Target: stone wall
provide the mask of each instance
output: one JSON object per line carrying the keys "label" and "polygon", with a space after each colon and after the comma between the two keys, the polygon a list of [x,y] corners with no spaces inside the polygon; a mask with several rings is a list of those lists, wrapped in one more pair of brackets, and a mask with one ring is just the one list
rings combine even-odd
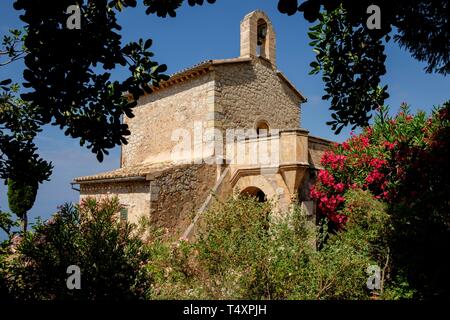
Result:
{"label": "stone wall", "polygon": [[133,109],[135,116],[134,118],[125,118],[124,122],[129,125],[131,134],[128,138],[128,144],[122,147],[122,153],[121,166],[129,166],[139,164],[143,162],[163,162],[171,160],[171,152],[175,145],[179,144],[178,140],[172,141],[172,135],[176,129],[185,129],[189,131],[193,137],[194,122],[200,122],[205,126],[207,125],[208,115],[208,105],[214,103],[211,98],[214,94],[214,82],[212,73],[208,73],[201,76],[171,86],[155,92],[140,99],[138,106]]}
{"label": "stone wall", "polygon": [[244,63],[215,66],[216,80],[216,113],[222,114],[222,125],[224,129],[233,128],[254,128],[255,124],[258,120],[266,120],[269,124],[270,128],[279,129],[292,129],[300,127],[300,99],[276,73],[269,62],[259,58],[254,58],[251,63]]}
{"label": "stone wall", "polygon": [[202,165],[191,165],[177,166],[163,172],[154,177],[149,177],[150,181],[150,189],[151,197],[150,214],[153,225],[160,228],[168,228],[171,234],[179,235],[188,227],[196,213],[208,196],[214,186],[217,176],[217,167],[214,165],[200,164]]}
{"label": "stone wall", "polygon": [[329,149],[332,143],[331,141],[313,136],[308,136],[308,160],[310,167],[306,174],[303,184],[299,187],[298,194],[300,201],[311,201],[310,195],[310,191],[312,187],[315,183],[317,179],[317,172],[324,167],[321,164],[321,159],[325,151]]}
{"label": "stone wall", "polygon": [[310,193],[311,187],[315,184],[316,180],[316,170],[314,169],[308,169],[306,173],[303,182],[300,186],[298,190],[298,200],[302,202],[305,201],[311,201]]}
{"label": "stone wall", "polygon": [[175,166],[160,172],[148,175],[147,180],[137,181],[80,184],[80,200],[90,197],[94,197],[100,200],[117,196],[121,204],[128,208],[128,221],[136,224],[141,216],[146,216],[156,228],[166,228],[170,231],[169,235],[179,235],[190,223],[196,212],[207,198],[217,179],[217,166],[202,164],[200,165],[191,165]]}
{"label": "stone wall", "polygon": [[320,162],[323,155],[325,151],[329,149],[332,143],[331,141],[317,137],[309,136],[308,139],[308,161],[310,165],[314,168],[318,169],[322,169],[322,166]]}

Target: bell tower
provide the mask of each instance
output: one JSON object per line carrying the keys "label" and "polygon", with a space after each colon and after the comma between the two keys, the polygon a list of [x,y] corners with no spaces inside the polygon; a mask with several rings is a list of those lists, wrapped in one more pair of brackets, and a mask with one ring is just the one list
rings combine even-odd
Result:
{"label": "bell tower", "polygon": [[240,57],[262,57],[270,61],[274,68],[276,65],[276,36],[272,25],[269,18],[264,12],[258,10],[252,12],[245,16],[241,23],[240,30],[241,43],[240,46]]}

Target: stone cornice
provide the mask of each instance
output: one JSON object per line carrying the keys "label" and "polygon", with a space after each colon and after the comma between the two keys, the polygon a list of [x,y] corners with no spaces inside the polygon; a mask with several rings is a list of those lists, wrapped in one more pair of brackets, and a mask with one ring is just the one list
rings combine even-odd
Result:
{"label": "stone cornice", "polygon": [[310,164],[302,162],[293,162],[291,163],[283,163],[277,166],[246,166],[241,168],[237,168],[232,170],[233,174],[230,178],[230,182],[232,186],[235,186],[238,180],[242,177],[250,175],[259,175],[264,171],[276,173],[281,173],[279,172],[290,170],[304,168],[310,168]]}

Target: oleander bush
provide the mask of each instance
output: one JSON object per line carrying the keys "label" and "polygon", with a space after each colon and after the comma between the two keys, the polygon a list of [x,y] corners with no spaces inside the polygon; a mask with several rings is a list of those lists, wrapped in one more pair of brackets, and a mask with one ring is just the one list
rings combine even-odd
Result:
{"label": "oleander bush", "polygon": [[450,160],[450,102],[446,102],[442,107],[436,108],[428,118],[422,111],[412,116],[407,105],[402,105],[400,113],[389,117],[387,108],[381,108],[376,117],[373,126],[365,128],[361,134],[355,135],[341,144],[337,144],[321,158],[324,169],[318,173],[317,182],[311,191],[311,197],[317,201],[319,214],[325,221],[330,230],[335,232],[344,228],[350,217],[348,212],[342,210],[346,202],[345,193],[356,188],[369,191],[378,199],[387,205],[387,211],[391,218],[393,230],[386,238],[390,243],[392,259],[395,260],[392,274],[404,279],[416,289],[416,298],[425,298],[450,297],[450,279],[445,275],[450,269],[450,265],[443,252],[450,252],[450,174],[448,167]]}

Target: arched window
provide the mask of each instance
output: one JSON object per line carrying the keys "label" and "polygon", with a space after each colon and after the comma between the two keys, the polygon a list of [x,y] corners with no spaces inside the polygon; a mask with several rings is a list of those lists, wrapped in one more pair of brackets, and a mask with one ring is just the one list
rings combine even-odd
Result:
{"label": "arched window", "polygon": [[268,122],[264,120],[260,120],[256,122],[256,126],[255,127],[257,135],[267,135],[269,134],[269,130],[270,128]]}

